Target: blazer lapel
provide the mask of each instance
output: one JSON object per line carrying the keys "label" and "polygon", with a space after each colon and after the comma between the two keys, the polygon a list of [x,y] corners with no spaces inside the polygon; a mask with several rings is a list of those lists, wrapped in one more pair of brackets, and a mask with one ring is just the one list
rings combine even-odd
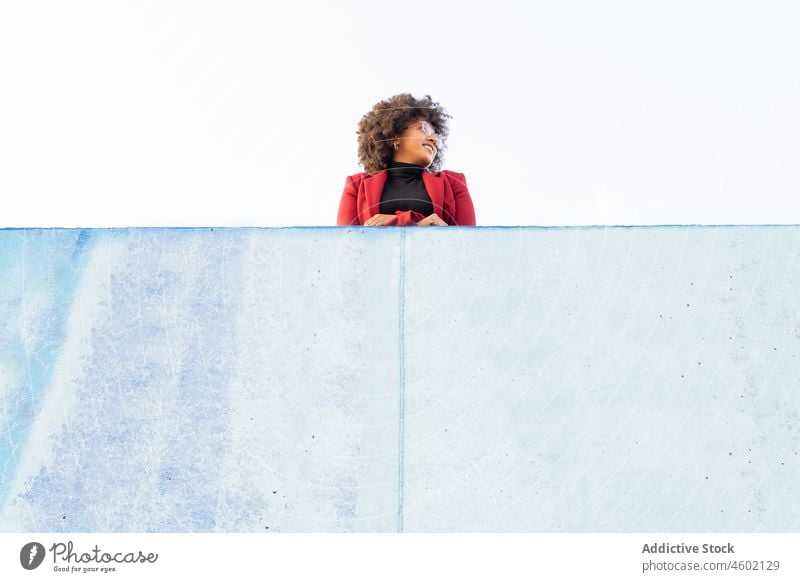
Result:
{"label": "blazer lapel", "polygon": [[379,213],[381,195],[388,175],[386,169],[375,174],[366,176],[363,181],[364,195],[367,204],[368,218]]}
{"label": "blazer lapel", "polygon": [[422,174],[423,183],[427,192],[430,197],[434,207],[434,212],[442,216],[444,211],[443,207],[444,195],[444,180],[441,175],[432,173],[424,170]]}
{"label": "blazer lapel", "polygon": [[[373,215],[379,213],[381,195],[387,179],[388,172],[384,170],[374,174],[366,176],[363,181],[364,198],[367,204],[368,218]],[[444,211],[443,203],[444,199],[444,179],[440,174],[436,174],[423,170],[422,175],[423,183],[427,192],[430,197],[434,207],[434,211],[441,216]]]}

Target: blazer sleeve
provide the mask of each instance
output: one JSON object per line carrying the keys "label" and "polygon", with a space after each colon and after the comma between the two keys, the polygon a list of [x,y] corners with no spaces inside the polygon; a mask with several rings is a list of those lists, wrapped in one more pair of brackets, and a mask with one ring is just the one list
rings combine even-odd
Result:
{"label": "blazer sleeve", "polygon": [[473,203],[467,187],[465,175],[461,173],[451,172],[452,176],[451,185],[453,191],[455,206],[455,225],[462,226],[476,226],[476,221]]}
{"label": "blazer sleeve", "polygon": [[340,203],[337,218],[337,226],[347,226],[360,225],[357,208],[357,188],[352,176],[347,176],[344,189]]}
{"label": "blazer sleeve", "polygon": [[396,211],[395,214],[397,218],[395,223],[392,225],[401,226],[416,226],[417,222],[426,217],[424,215],[418,212],[409,210],[410,211]]}

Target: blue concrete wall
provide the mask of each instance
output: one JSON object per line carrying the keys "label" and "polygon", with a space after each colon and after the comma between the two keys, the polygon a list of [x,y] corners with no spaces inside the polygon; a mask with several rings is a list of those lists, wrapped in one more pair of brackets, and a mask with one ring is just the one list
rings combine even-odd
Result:
{"label": "blue concrete wall", "polygon": [[392,228],[1,230],[0,246],[0,531],[207,532],[343,531],[800,532],[800,269],[800,227],[513,228]]}

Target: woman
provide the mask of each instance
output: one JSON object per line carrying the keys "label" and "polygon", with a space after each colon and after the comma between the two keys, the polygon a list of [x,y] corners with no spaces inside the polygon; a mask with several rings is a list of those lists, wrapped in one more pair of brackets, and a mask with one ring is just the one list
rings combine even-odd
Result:
{"label": "woman", "polygon": [[420,225],[424,226],[475,225],[474,207],[463,174],[441,169],[443,143],[448,134],[447,119],[452,117],[428,95],[419,100],[408,94],[399,94],[378,103],[361,120],[358,127],[358,155],[365,172],[347,177],[337,217],[337,225],[392,226]]}

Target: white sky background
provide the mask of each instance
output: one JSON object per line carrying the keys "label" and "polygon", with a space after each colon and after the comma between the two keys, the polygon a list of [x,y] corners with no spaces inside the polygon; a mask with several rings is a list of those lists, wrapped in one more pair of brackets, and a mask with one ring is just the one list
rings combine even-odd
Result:
{"label": "white sky background", "polygon": [[585,0],[461,2],[125,2],[103,0],[2,2],[0,12],[0,226],[78,226],[199,225],[244,226],[333,225],[346,175],[358,172],[355,129],[359,119],[374,103],[395,93],[430,94],[453,114],[445,167],[466,173],[479,225],[511,225],[800,223],[800,2]]}

